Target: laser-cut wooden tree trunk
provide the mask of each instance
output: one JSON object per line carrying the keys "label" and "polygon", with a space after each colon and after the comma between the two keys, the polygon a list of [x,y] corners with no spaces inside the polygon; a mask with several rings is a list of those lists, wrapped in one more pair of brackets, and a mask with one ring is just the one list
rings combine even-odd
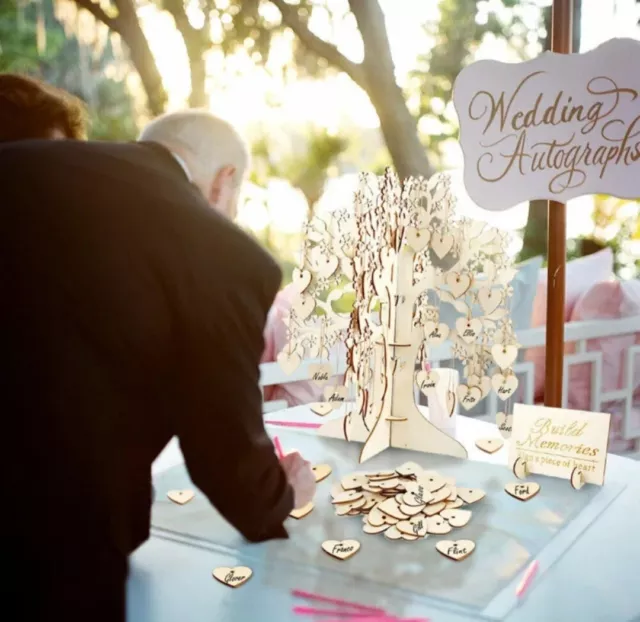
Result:
{"label": "laser-cut wooden tree trunk", "polygon": [[[346,329],[347,363],[346,384],[356,386],[356,405],[344,418],[330,421],[321,427],[317,434],[364,443],[360,458],[361,463],[390,446],[465,458],[465,447],[424,418],[415,401],[414,382],[428,395],[439,382],[438,370],[415,373],[416,360],[428,360],[428,346],[440,344],[449,336],[454,343],[454,355],[465,363],[465,374],[474,382],[447,389],[447,407],[452,414],[458,397],[464,407],[471,408],[487,395],[493,382],[486,374],[492,359],[490,343],[496,339],[505,348],[503,363],[510,359],[515,340],[506,308],[509,292],[505,287],[514,274],[505,258],[506,237],[483,224],[455,218],[449,177],[437,176],[428,181],[410,178],[402,186],[389,170],[380,181],[374,176],[363,176],[352,216],[339,211],[332,221],[309,228],[302,268],[294,273],[294,280],[302,294],[289,320],[290,342],[280,355],[283,367],[305,356],[303,343],[319,331],[334,344],[342,337],[341,328],[333,329],[333,323],[347,320],[334,312],[331,304],[343,294],[336,289],[322,302],[319,290],[328,288],[326,273],[338,284],[337,263],[351,280],[356,299]],[[296,322],[296,316],[314,295],[323,309],[323,318],[312,320],[305,311],[303,322]],[[441,302],[448,302],[462,315],[451,327],[440,320]],[[512,360],[502,368],[511,396],[518,381],[508,368]],[[471,288],[481,266],[486,275],[478,292]],[[331,253],[342,255],[340,263]]]}

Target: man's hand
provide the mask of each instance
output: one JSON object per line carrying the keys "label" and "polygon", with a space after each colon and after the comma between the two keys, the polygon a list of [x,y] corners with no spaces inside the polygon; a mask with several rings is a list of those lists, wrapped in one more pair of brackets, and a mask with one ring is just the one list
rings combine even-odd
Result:
{"label": "man's hand", "polygon": [[313,499],[316,488],[315,476],[308,461],[304,460],[298,452],[294,452],[288,454],[281,459],[280,463],[294,492],[294,503],[295,509],[299,509],[309,503]]}

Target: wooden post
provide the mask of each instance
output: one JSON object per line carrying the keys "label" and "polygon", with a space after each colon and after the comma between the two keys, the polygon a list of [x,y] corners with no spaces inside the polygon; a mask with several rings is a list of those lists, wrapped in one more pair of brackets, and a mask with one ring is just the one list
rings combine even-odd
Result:
{"label": "wooden post", "polygon": [[[564,349],[564,313],[565,291],[566,241],[566,205],[555,201],[548,201],[548,277],[547,292],[545,405],[549,407],[562,407],[562,398]],[[554,0],[552,10],[552,51],[556,53],[570,54],[572,51],[573,23],[573,0]]]}

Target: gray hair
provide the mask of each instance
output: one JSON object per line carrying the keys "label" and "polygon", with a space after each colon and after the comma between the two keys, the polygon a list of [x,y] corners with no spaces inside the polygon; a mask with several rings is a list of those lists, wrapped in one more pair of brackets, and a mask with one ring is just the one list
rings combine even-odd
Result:
{"label": "gray hair", "polygon": [[142,131],[139,140],[156,142],[173,151],[184,160],[194,183],[202,189],[208,189],[220,169],[226,166],[235,167],[234,184],[238,192],[249,165],[250,156],[246,143],[233,126],[226,121],[204,110],[189,110],[180,112],[167,113],[151,121]]}

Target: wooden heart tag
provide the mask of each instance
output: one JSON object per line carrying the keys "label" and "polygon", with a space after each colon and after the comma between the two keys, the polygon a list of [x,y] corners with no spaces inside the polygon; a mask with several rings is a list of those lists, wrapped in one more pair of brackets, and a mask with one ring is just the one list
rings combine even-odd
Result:
{"label": "wooden heart tag", "polygon": [[505,486],[505,491],[511,496],[521,501],[527,501],[536,496],[540,490],[540,485],[535,482],[519,483],[510,483]]}
{"label": "wooden heart tag", "polygon": [[454,541],[445,540],[437,542],[436,549],[443,555],[455,561],[460,561],[471,555],[475,548],[475,542],[468,540],[462,540]]}
{"label": "wooden heart tag", "polygon": [[167,493],[167,497],[173,502],[179,505],[183,505],[187,503],[193,499],[195,495],[194,491],[190,490],[172,490]]}
{"label": "wooden heart tag", "polygon": [[291,375],[299,366],[301,364],[302,360],[298,353],[294,351],[289,354],[285,349],[277,355],[277,361],[281,368],[287,375]]}
{"label": "wooden heart tag", "polygon": [[419,388],[425,396],[428,396],[434,392],[435,392],[436,387],[439,380],[439,376],[437,372],[433,370],[428,372],[423,370],[416,373],[416,382]]}
{"label": "wooden heart tag", "polygon": [[332,473],[332,469],[329,465],[325,464],[321,464],[312,466],[312,470],[314,474],[317,484],[325,479]]}
{"label": "wooden heart tag", "polygon": [[457,394],[460,404],[467,410],[473,408],[482,398],[482,391],[480,387],[474,386],[470,387],[462,384],[457,387]]}
{"label": "wooden heart tag", "polygon": [[487,453],[492,454],[496,452],[502,448],[505,442],[500,438],[490,438],[488,439],[477,439],[475,442],[476,446],[481,450]]}
{"label": "wooden heart tag", "polygon": [[340,541],[332,540],[328,540],[322,543],[322,549],[327,553],[333,557],[340,560],[345,560],[351,557],[357,553],[361,546],[359,542],[355,540],[344,540]]}
{"label": "wooden heart tag", "polygon": [[309,365],[309,372],[311,381],[317,385],[322,386],[328,383],[330,379],[333,372],[331,364],[327,363],[317,363],[315,364]]}
{"label": "wooden heart tag", "polygon": [[473,319],[459,318],[456,322],[456,329],[460,338],[463,341],[468,344],[473,343],[482,331],[482,323],[478,318]]}
{"label": "wooden heart tag", "polygon": [[517,389],[519,382],[517,376],[514,374],[510,374],[506,376],[502,374],[495,374],[492,378],[492,385],[498,396],[501,400],[506,400],[512,396]]}
{"label": "wooden heart tag", "polygon": [[506,413],[500,412],[496,414],[496,424],[501,435],[505,438],[510,438],[512,432],[513,420],[513,415],[507,415]]}
{"label": "wooden heart tag", "polygon": [[456,509],[446,509],[441,512],[440,516],[446,520],[453,527],[457,527],[459,528],[464,526],[468,523],[472,516],[472,512],[468,510]]}
{"label": "wooden heart tag", "polygon": [[295,268],[292,273],[292,281],[295,287],[298,291],[300,293],[304,292],[309,286],[311,284],[312,276],[311,272],[307,270],[302,270],[299,268]]}
{"label": "wooden heart tag", "polygon": [[344,403],[346,399],[348,394],[348,390],[346,386],[327,386],[324,390],[324,395],[326,402],[331,405],[333,409],[337,409]]}
{"label": "wooden heart tag", "polygon": [[501,369],[506,369],[510,367],[512,363],[517,359],[518,349],[515,345],[494,344],[491,351],[494,359]]}
{"label": "wooden heart tag", "polygon": [[297,509],[292,510],[289,515],[293,518],[298,519],[298,520],[310,514],[314,507],[313,501],[309,503],[302,507]]}
{"label": "wooden heart tag", "polygon": [[458,498],[462,500],[465,504],[469,505],[478,501],[484,498],[486,493],[482,490],[478,489],[461,488],[457,487],[457,494]]}
{"label": "wooden heart tag", "polygon": [[253,573],[251,569],[247,567],[236,567],[232,568],[228,567],[220,567],[213,570],[212,573],[213,577],[220,582],[230,587],[235,588],[239,587],[249,580]]}
{"label": "wooden heart tag", "polygon": [[325,416],[329,414],[334,408],[334,404],[327,402],[318,402],[310,405],[310,410],[315,414],[319,416]]}
{"label": "wooden heart tag", "polygon": [[442,259],[449,253],[453,246],[455,242],[453,235],[449,234],[442,235],[436,235],[432,237],[431,242],[431,247],[437,256]]}

